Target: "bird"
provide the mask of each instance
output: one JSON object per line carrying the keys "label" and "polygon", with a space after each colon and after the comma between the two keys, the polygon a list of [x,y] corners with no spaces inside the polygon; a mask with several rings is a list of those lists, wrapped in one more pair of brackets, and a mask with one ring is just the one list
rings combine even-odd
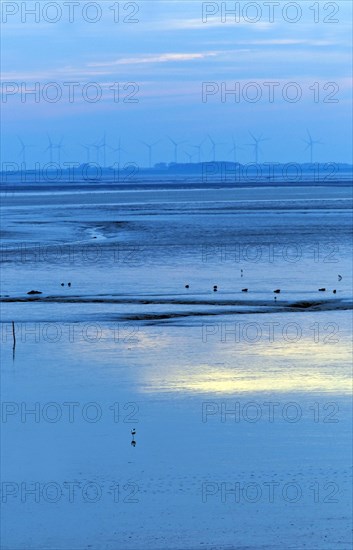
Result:
{"label": "bird", "polygon": [[342,280],[342,276],[340,275],[338,275],[338,281],[341,281]]}
{"label": "bird", "polygon": [[132,439],[131,444],[134,448],[136,446],[136,442],[134,438],[134,437],[136,434],[136,430],[134,427],[131,431]]}
{"label": "bird", "polygon": [[189,289],[189,285],[188,284],[184,286],[186,287],[184,288]]}
{"label": "bird", "polygon": [[218,291],[218,287],[216,285],[213,287],[213,291],[216,292]]}
{"label": "bird", "polygon": [[68,285],[68,287],[71,287],[71,282],[69,282]]}
{"label": "bird", "polygon": [[243,290],[242,288],[242,292],[248,292],[248,288],[244,288]]}
{"label": "bird", "polygon": [[334,291],[333,289],[333,294],[336,294],[337,292],[336,288]]}
{"label": "bird", "polygon": [[273,291],[274,293],[278,294],[282,291],[279,289],[277,289]]}
{"label": "bird", "polygon": [[64,287],[64,283],[62,281],[61,286]]}
{"label": "bird", "polygon": [[326,290],[326,288],[319,288],[318,291],[323,292],[327,291]]}

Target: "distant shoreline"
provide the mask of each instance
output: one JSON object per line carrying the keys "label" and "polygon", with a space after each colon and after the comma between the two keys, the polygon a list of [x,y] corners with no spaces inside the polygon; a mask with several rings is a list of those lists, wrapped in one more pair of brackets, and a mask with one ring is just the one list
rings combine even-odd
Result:
{"label": "distant shoreline", "polygon": [[315,181],[311,180],[292,182],[269,181],[265,180],[249,182],[250,181],[230,182],[219,180],[204,182],[198,179],[188,180],[165,180],[145,181],[141,180],[117,183],[118,182],[100,181],[83,181],[71,182],[66,180],[50,182],[0,182],[0,194],[28,192],[42,192],[46,189],[59,192],[78,191],[103,192],[163,190],[201,190],[206,189],[211,190],[230,189],[251,189],[264,188],[271,189],[305,187],[351,187],[353,182],[353,176],[346,179],[325,180]]}

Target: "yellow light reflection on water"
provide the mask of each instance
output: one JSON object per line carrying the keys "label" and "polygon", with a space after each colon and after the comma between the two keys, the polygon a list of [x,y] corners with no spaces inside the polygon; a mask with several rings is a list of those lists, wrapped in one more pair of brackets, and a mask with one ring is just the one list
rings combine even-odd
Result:
{"label": "yellow light reflection on water", "polygon": [[152,380],[145,390],[150,391],[181,391],[203,393],[220,393],[224,394],[243,393],[276,392],[316,392],[349,394],[351,390],[350,380],[346,377],[340,377],[335,374],[326,375],[319,371],[296,371],[272,372],[267,374],[262,371],[253,371],[247,374],[243,373],[237,373],[235,369],[217,370],[210,365],[202,365],[202,373],[188,374],[184,372],[168,377],[162,381],[157,379]]}
{"label": "yellow light reflection on water", "polygon": [[236,393],[281,392],[314,392],[348,394],[352,391],[350,370],[350,346],[346,343],[325,344],[315,343],[309,339],[304,339],[297,343],[286,343],[286,345],[256,345],[251,347],[251,354],[248,347],[239,347],[235,350],[234,346],[216,345],[213,351],[218,360],[223,359],[223,363],[214,364],[206,362],[182,367],[169,361],[166,370],[162,373],[158,370],[149,372],[144,391],[168,391],[229,394]]}
{"label": "yellow light reflection on water", "polygon": [[260,342],[250,345],[246,343],[239,344],[214,341],[206,345],[192,339],[188,341],[184,333],[180,339],[167,331],[161,332],[141,329],[133,334],[121,332],[119,340],[113,339],[111,330],[105,329],[99,342],[92,347],[82,340],[75,343],[75,353],[95,364],[111,369],[112,377],[117,371],[116,364],[128,368],[132,383],[140,392],[151,393],[167,392],[214,393],[225,394],[271,392],[311,392],[345,394],[351,394],[351,365],[350,344],[345,337],[333,343],[315,342],[310,338],[303,338],[297,342]]}

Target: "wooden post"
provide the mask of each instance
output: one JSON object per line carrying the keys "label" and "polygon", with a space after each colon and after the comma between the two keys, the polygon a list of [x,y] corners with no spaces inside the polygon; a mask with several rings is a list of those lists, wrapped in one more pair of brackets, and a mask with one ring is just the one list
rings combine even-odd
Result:
{"label": "wooden post", "polygon": [[15,358],[15,354],[16,342],[15,325],[14,321],[12,321],[12,326],[13,342],[13,361]]}

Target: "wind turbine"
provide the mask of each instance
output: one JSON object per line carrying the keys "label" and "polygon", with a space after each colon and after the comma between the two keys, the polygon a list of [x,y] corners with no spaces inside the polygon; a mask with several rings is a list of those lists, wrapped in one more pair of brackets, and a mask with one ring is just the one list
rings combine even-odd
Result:
{"label": "wind turbine", "polygon": [[123,152],[127,153],[127,151],[121,147],[121,140],[119,137],[118,143],[118,147],[116,148],[114,148],[110,146],[108,146],[112,151],[114,153],[118,153],[118,163],[120,166],[121,160],[121,152]]}
{"label": "wind turbine", "polygon": [[55,147],[57,149],[58,153],[57,152],[58,158],[58,163],[60,167],[61,161],[61,152],[63,139],[62,137],[58,144],[57,144],[52,147]]}
{"label": "wind turbine", "polygon": [[242,148],[238,146],[233,137],[232,140],[233,146],[229,152],[229,154],[232,153],[234,153],[234,164],[238,163],[237,162],[237,151],[242,149]]}
{"label": "wind turbine", "polygon": [[103,149],[103,168],[106,167],[106,150],[107,146],[106,139],[106,134],[105,132],[101,140],[97,143],[92,146],[97,149],[97,161],[98,165],[99,163],[100,154],[99,153],[100,149]]}
{"label": "wind turbine", "polygon": [[49,156],[51,165],[53,162],[53,152],[54,146],[50,137],[48,133],[47,135],[49,143],[48,147],[46,148],[44,152],[50,151],[49,152]]}
{"label": "wind turbine", "polygon": [[211,144],[211,153],[213,161],[214,162],[216,162],[216,147],[217,145],[221,145],[224,143],[219,142],[215,142],[209,134],[208,137],[208,138]]}
{"label": "wind turbine", "polygon": [[49,151],[50,163],[53,163],[53,153],[54,149],[57,149],[57,155],[58,163],[60,166],[61,157],[61,153],[63,138],[57,143],[54,143],[48,133],[47,135],[49,144],[47,148],[46,148],[44,152],[45,152]]}
{"label": "wind turbine", "polygon": [[148,143],[141,140],[142,143],[147,147],[149,156],[149,168],[152,168],[152,148],[160,142],[162,140],[158,140],[152,143]]}
{"label": "wind turbine", "polygon": [[22,156],[22,161],[25,165],[26,163],[26,149],[31,146],[26,145],[23,141],[19,136],[17,136],[19,141],[21,145],[21,150],[20,148],[19,156]]}
{"label": "wind turbine", "polygon": [[99,166],[100,164],[100,153],[101,145],[97,144],[98,143],[94,143],[89,146],[96,150],[96,161]]}
{"label": "wind turbine", "polygon": [[202,145],[204,144],[205,140],[204,138],[200,144],[196,145],[191,145],[191,147],[197,150],[198,156],[198,161],[199,165],[201,163],[201,159]]}
{"label": "wind turbine", "polygon": [[312,165],[313,161],[313,153],[314,145],[318,144],[322,144],[322,142],[317,140],[313,140],[309,130],[307,130],[309,140],[303,140],[307,145],[305,151],[309,149],[310,149],[310,162]]}
{"label": "wind turbine", "polygon": [[255,137],[250,131],[249,133],[252,138],[254,142],[250,144],[246,144],[249,146],[254,147],[255,161],[256,164],[258,164],[259,154],[260,147],[260,143],[268,140],[268,138],[264,138],[263,139],[262,134],[258,137]]}
{"label": "wind turbine", "polygon": [[185,155],[186,155],[188,159],[190,164],[192,163],[192,161],[193,155],[188,152],[184,150],[185,151],[183,151]]}
{"label": "wind turbine", "polygon": [[107,145],[106,140],[106,133],[104,133],[103,138],[102,138],[100,147],[103,149],[103,168],[106,167],[106,149]]}
{"label": "wind turbine", "polygon": [[100,165],[100,150],[103,149],[103,168],[106,167],[106,150],[107,146],[106,139],[106,135],[105,132],[101,140],[90,145],[90,147],[94,148],[96,151],[96,156],[97,164]]}
{"label": "wind turbine", "polygon": [[186,143],[186,140],[180,141],[182,142],[177,142],[171,138],[172,137],[167,136],[168,138],[174,146],[174,162],[177,163],[178,161],[178,148],[181,144]]}

